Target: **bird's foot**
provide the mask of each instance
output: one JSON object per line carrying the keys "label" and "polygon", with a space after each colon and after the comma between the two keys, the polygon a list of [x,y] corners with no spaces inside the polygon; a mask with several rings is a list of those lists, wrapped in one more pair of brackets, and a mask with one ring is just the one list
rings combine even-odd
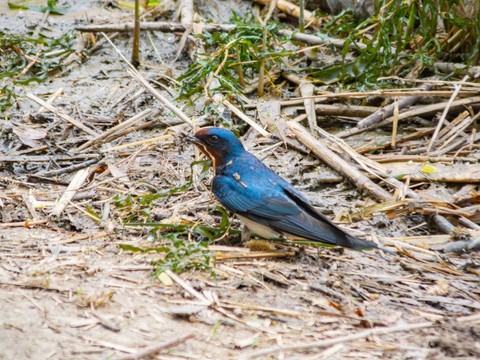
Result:
{"label": "bird's foot", "polygon": [[244,244],[250,240],[252,233],[252,232],[249,228],[244,225],[242,230],[241,239],[243,244]]}

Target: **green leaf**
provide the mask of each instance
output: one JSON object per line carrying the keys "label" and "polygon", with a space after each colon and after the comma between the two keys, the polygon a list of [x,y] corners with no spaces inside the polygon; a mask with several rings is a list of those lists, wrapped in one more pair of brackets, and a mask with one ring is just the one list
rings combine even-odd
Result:
{"label": "green leaf", "polygon": [[90,218],[96,222],[99,223],[101,220],[101,216],[96,213],[91,207],[90,205],[86,205],[86,211]]}
{"label": "green leaf", "polygon": [[48,0],[47,2],[47,6],[34,6],[23,4],[16,4],[9,2],[8,3],[9,8],[12,9],[16,10],[18,9],[35,11],[44,13],[48,11],[52,14],[59,15],[63,15],[68,12],[66,8],[62,8],[55,6],[56,0]]}
{"label": "green leaf", "polygon": [[171,250],[170,248],[165,246],[157,247],[149,247],[145,248],[137,247],[127,244],[118,244],[119,247],[125,250],[135,252],[140,252],[145,253],[153,251],[153,252],[166,253],[170,252]]}

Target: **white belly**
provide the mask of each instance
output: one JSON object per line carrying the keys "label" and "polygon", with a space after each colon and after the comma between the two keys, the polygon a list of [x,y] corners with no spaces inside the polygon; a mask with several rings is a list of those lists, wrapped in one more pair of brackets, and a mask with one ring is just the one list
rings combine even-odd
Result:
{"label": "white belly", "polygon": [[276,232],[272,229],[266,226],[246,218],[237,214],[236,216],[246,225],[251,232],[261,236],[267,239],[270,239],[276,237],[280,237],[280,234]]}

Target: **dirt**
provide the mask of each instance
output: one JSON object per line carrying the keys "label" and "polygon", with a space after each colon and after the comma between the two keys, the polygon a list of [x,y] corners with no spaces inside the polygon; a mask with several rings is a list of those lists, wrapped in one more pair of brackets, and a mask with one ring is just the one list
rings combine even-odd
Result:
{"label": "dirt", "polygon": [[[166,286],[156,279],[149,279],[153,269],[148,263],[158,257],[154,254],[136,255],[120,250],[116,244],[127,242],[137,245],[146,241],[140,237],[117,236],[76,240],[79,234],[62,230],[17,228],[1,230],[0,307],[2,318],[0,344],[3,359],[58,359],[113,358],[193,332],[194,338],[162,354],[159,358],[237,359],[256,350],[283,345],[298,345],[360,332],[371,327],[387,327],[432,321],[433,327],[414,331],[371,337],[328,348],[336,353],[326,358],[422,358],[437,359],[476,358],[480,353],[478,346],[478,325],[457,323],[458,319],[477,313],[480,307],[478,279],[469,275],[442,274],[408,260],[380,259],[374,255],[345,251],[306,249],[303,254],[278,260],[238,260],[217,262],[217,278],[199,272],[183,273],[182,278],[189,281],[197,291],[212,293],[216,295],[236,321],[200,304],[178,285]],[[284,352],[286,358],[321,358],[326,349]],[[432,295],[438,284],[443,284],[447,297]],[[454,268],[461,268],[462,259],[455,259]],[[451,319],[447,323],[434,321],[441,318]]]}
{"label": "dirt", "polygon": [[[260,359],[476,359],[480,357],[480,320],[479,255],[474,251],[448,255],[436,253],[427,260],[416,255],[396,257],[376,252],[363,252],[340,249],[275,245],[274,257],[240,246],[238,236],[231,235],[211,245],[212,252],[218,256],[213,275],[206,271],[187,271],[179,275],[193,290],[170,278],[151,278],[155,268],[152,262],[162,257],[158,252],[140,253],[122,250],[118,245],[152,246],[147,229],[122,226],[120,211],[111,204],[115,197],[167,190],[190,180],[190,164],[195,158],[194,148],[184,140],[190,129],[185,126],[169,127],[164,124],[180,123],[152,97],[145,94],[130,102],[113,103],[122,95],[131,96],[141,89],[129,75],[114,49],[107,45],[80,63],[73,63],[43,83],[20,87],[18,104],[6,112],[1,119],[18,128],[45,128],[58,119],[47,113],[44,123],[30,120],[39,105],[21,96],[30,92],[44,99],[62,87],[64,92],[53,105],[78,119],[107,119],[107,126],[99,125],[100,131],[147,108],[154,108],[161,123],[130,134],[111,144],[115,146],[166,134],[172,137],[135,154],[139,147],[108,154],[58,218],[49,215],[72,179],[72,174],[36,182],[30,175],[54,165],[48,162],[3,164],[0,177],[0,359],[115,359],[192,334],[191,338],[145,357],[160,359],[239,359],[269,348]],[[267,153],[262,152],[274,141],[261,141],[250,133],[245,138],[246,147],[306,194],[319,209],[332,218],[341,211],[352,211],[372,202],[345,181],[333,180],[339,176],[315,158],[280,146]],[[59,1],[57,5],[71,7],[67,15],[44,18],[40,12],[9,10],[5,1],[0,4],[0,29],[18,34],[42,24],[52,35],[65,32],[88,19],[93,22],[124,21],[132,16],[128,8],[106,6],[104,1],[87,0],[82,2]],[[219,226],[220,217],[211,211],[217,205],[200,183],[195,181],[189,190],[155,202],[152,212],[155,217]],[[142,34],[142,60],[145,74],[152,78],[164,72],[175,78],[187,68],[189,61],[186,51],[174,65],[168,65],[177,51],[179,35],[152,32],[152,38],[165,64],[161,65],[146,35]],[[425,224],[422,216],[408,215],[390,219],[383,213],[345,227],[356,234],[391,237],[433,234],[435,229]],[[235,1],[203,2],[200,7],[204,16],[213,20],[226,16],[230,8],[247,9],[252,3]],[[59,123],[47,138],[50,149],[70,145],[59,140],[62,133],[73,142],[85,140]],[[11,131],[3,133],[1,153],[28,150]],[[131,40],[125,33],[113,41],[128,58]],[[105,216],[99,223],[85,214],[90,206]],[[335,338],[338,342],[307,349],[300,346]],[[371,333],[359,338],[347,338],[368,330],[393,329],[398,331]],[[200,116],[197,104],[185,110],[191,115]],[[29,195],[38,202],[34,210],[28,209]],[[417,329],[408,330],[411,324],[424,324]],[[43,150],[26,155],[45,155]],[[89,180],[98,184],[89,190]],[[236,219],[231,228],[240,229]],[[117,167],[121,175],[111,176]]]}

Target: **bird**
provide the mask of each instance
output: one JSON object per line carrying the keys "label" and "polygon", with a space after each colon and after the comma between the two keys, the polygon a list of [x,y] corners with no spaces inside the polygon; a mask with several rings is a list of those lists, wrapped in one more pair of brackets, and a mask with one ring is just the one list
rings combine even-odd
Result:
{"label": "bird", "polygon": [[380,249],[388,253],[393,253],[372,242],[360,239],[342,229],[317,210],[305,196],[280,176],[269,168],[254,155],[246,150],[241,142],[234,133],[227,129],[215,127],[206,127],[200,129],[193,134],[189,136],[189,140],[211,159],[214,175],[212,182],[212,192],[216,199],[229,211],[237,216],[245,225],[241,240],[246,241],[252,232],[266,239],[281,238],[293,238],[359,250],[370,249]]}

